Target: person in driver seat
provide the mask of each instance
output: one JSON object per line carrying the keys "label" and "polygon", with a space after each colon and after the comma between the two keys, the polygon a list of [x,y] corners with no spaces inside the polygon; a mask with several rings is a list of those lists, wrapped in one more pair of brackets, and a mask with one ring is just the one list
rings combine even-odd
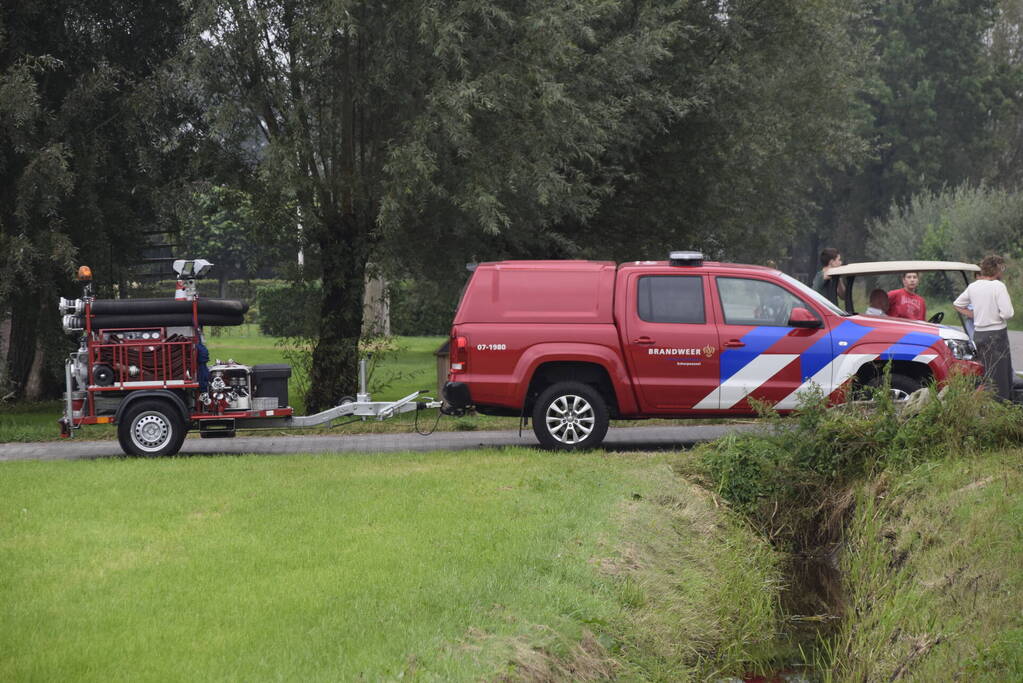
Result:
{"label": "person in driver seat", "polygon": [[871,316],[887,316],[889,307],[889,298],[887,293],[879,287],[870,292],[869,299],[869,305],[864,314]]}

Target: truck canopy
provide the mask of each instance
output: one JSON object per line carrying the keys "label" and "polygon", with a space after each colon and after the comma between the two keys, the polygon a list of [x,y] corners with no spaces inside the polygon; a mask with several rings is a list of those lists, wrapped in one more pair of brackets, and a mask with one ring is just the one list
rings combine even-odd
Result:
{"label": "truck canopy", "polygon": [[608,261],[507,261],[498,263],[481,263],[476,269],[455,316],[454,324],[479,323],[571,323],[609,324],[613,322],[613,311],[616,263]]}

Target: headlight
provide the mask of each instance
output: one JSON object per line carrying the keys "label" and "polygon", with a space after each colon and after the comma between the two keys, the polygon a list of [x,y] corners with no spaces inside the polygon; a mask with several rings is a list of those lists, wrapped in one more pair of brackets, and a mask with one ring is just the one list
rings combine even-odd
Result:
{"label": "headlight", "polygon": [[962,360],[973,360],[976,353],[976,348],[973,342],[968,340],[952,339],[944,339],[954,359]]}

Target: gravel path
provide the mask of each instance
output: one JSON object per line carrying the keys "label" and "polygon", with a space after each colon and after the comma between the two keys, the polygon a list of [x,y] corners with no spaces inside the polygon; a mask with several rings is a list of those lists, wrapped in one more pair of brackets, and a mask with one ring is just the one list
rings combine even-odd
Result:
{"label": "gravel path", "polygon": [[[517,446],[534,448],[538,445],[531,429],[525,429],[520,437],[517,431],[437,432],[427,437],[412,433],[333,436],[246,436],[229,439],[211,439],[187,438],[181,450],[182,455],[259,453],[269,454],[434,451]],[[607,451],[667,450],[688,447],[696,443],[712,440],[729,433],[754,429],[756,424],[734,424],[612,428],[609,432],[603,447]],[[0,444],[0,461],[29,460],[68,460],[123,456],[118,444],[114,441],[72,441]]]}

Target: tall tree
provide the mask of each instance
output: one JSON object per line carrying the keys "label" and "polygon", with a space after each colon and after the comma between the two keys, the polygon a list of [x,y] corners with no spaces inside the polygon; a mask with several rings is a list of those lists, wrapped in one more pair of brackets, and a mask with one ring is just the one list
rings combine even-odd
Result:
{"label": "tall tree", "polygon": [[175,52],[184,25],[182,10],[177,4],[153,1],[25,0],[0,6],[0,210],[0,301],[10,302],[11,336],[7,379],[17,395],[25,392],[31,367],[39,352],[39,342],[57,339],[55,296],[69,279],[74,254],[93,263],[103,292],[125,277],[135,247],[141,246],[140,229],[160,220],[154,192],[162,183],[159,159],[166,138],[156,129],[158,98],[139,91],[163,60]]}
{"label": "tall tree", "polygon": [[594,172],[608,148],[638,137],[641,124],[629,117],[638,101],[652,105],[644,120],[665,116],[675,107],[674,97],[656,91],[652,72],[681,28],[676,21],[681,3],[572,0],[517,2],[462,0],[379,3],[352,0],[324,3],[307,0],[195,0],[196,19],[187,56],[225,141],[258,129],[266,142],[259,162],[294,190],[306,232],[318,256],[323,295],[320,335],[313,351],[312,384],[306,403],[312,410],[326,407],[354,386],[366,262],[384,243],[427,244],[486,234],[512,240],[535,238],[557,220],[591,215],[608,189],[604,178]]}
{"label": "tall tree", "polygon": [[1001,32],[996,30],[1000,14],[998,0],[871,0],[876,76],[873,85],[863,91],[863,103],[869,107],[871,119],[868,135],[873,139],[874,151],[865,165],[836,175],[832,186],[825,189],[822,234],[855,257],[864,255],[868,223],[887,215],[894,206],[906,204],[912,196],[994,176],[1013,150],[998,148],[1000,129],[1003,139],[1014,140],[1019,119],[1020,73],[1018,61],[1012,65],[1012,20],[1003,23]]}
{"label": "tall tree", "polygon": [[687,104],[657,135],[613,160],[627,170],[615,183],[615,196],[605,203],[597,217],[579,228],[598,230],[605,237],[586,251],[592,255],[613,253],[623,259],[661,257],[671,248],[699,248],[717,256],[762,262],[783,257],[792,235],[814,217],[811,191],[830,169],[856,163],[869,148],[860,131],[864,116],[857,99],[869,74],[869,44],[863,37],[864,3],[841,0],[738,0],[689,4],[685,11],[686,32],[679,34],[671,48],[672,55],[657,75],[664,88]]}

